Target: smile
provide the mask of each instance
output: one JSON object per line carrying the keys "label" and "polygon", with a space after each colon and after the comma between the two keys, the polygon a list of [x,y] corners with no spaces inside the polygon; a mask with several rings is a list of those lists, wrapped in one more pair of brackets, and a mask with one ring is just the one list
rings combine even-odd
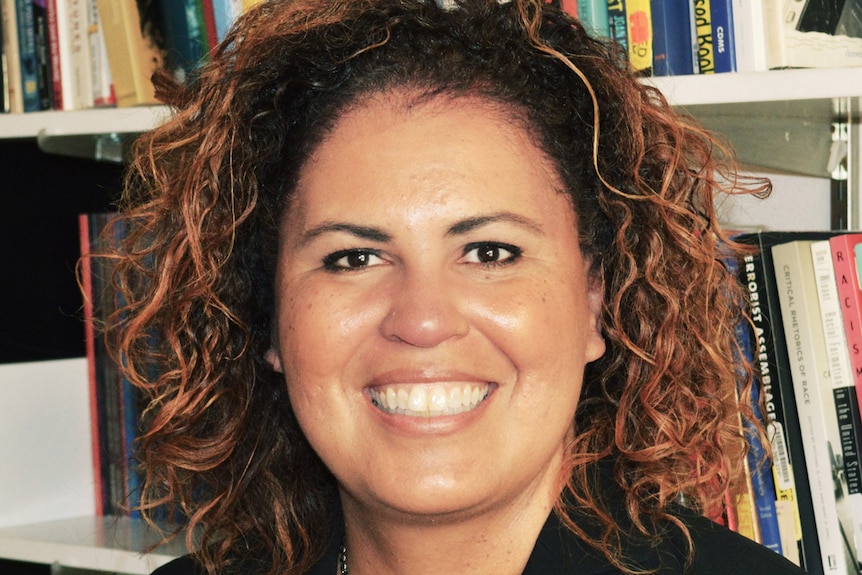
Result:
{"label": "smile", "polygon": [[418,417],[433,417],[457,414],[473,410],[489,396],[490,386],[487,382],[482,384],[466,384],[461,386],[421,385],[390,386],[369,389],[373,405],[386,413]]}

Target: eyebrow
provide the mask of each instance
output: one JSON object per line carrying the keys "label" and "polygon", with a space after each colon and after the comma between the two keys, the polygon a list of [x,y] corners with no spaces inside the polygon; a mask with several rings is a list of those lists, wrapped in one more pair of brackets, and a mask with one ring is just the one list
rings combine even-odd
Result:
{"label": "eyebrow", "polygon": [[300,244],[305,244],[317,237],[326,233],[337,232],[341,232],[350,234],[359,238],[382,243],[390,242],[393,239],[391,235],[377,228],[346,223],[332,222],[325,222],[321,224],[303,232]]}
{"label": "eyebrow", "polygon": [[[346,233],[361,239],[383,243],[392,242],[392,235],[378,228],[341,222],[334,222],[328,221],[314,227],[302,233],[300,245],[304,245],[323,234],[337,232]],[[454,236],[463,235],[489,224],[499,222],[509,222],[526,228],[536,234],[543,234],[543,230],[539,224],[530,219],[511,212],[500,212],[496,213],[464,219],[450,226],[446,233],[447,236]]]}
{"label": "eyebrow", "polygon": [[452,236],[466,234],[485,225],[498,222],[506,222],[515,224],[524,227],[537,234],[543,234],[543,230],[539,224],[532,220],[523,216],[510,212],[501,212],[492,214],[465,219],[451,226],[446,234]]}

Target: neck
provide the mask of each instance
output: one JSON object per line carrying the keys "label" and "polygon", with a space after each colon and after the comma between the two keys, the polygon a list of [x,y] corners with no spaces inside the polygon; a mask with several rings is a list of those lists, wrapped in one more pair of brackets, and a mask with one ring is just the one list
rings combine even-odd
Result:
{"label": "neck", "polygon": [[554,497],[547,497],[539,501],[532,499],[501,508],[454,515],[416,516],[395,512],[389,509],[370,509],[342,492],[346,534],[345,539],[350,575],[417,575],[448,575],[455,573],[466,575],[520,575],[528,561],[540,532],[552,509]]}

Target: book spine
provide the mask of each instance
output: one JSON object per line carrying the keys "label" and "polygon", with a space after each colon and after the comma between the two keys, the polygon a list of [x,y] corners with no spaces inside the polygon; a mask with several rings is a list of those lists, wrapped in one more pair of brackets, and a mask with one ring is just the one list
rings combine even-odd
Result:
{"label": "book spine", "polygon": [[3,17],[2,10],[0,10],[0,113],[10,113],[10,101],[8,73],[8,66],[5,46],[3,40],[4,36],[3,27]]}
{"label": "book spine", "polygon": [[65,105],[63,91],[63,73],[61,65],[60,40],[60,32],[58,12],[58,0],[48,0],[46,4],[46,15],[49,44],[49,51],[51,66],[52,92],[53,98],[52,107],[57,110],[63,110]]}
{"label": "book spine", "polygon": [[218,0],[201,0],[200,4],[204,22],[208,51],[212,53],[219,41],[218,29],[216,17],[216,11],[215,4]]}
{"label": "book spine", "polygon": [[39,90],[38,62],[35,37],[35,28],[33,6],[31,0],[17,0],[15,9],[17,20],[19,51],[19,57],[21,65],[22,95],[25,112],[41,111],[41,104]]}
{"label": "book spine", "polygon": [[156,103],[151,77],[154,71],[161,65],[162,55],[152,44],[145,39],[141,30],[141,20],[135,0],[97,0],[107,51],[117,105],[121,107]]}
{"label": "book spine", "polygon": [[695,24],[695,32],[697,40],[697,51],[698,73],[703,74],[710,74],[715,73],[715,65],[714,46],[711,17],[711,0],[693,0],[693,12]]}
{"label": "book spine", "polygon": [[851,511],[838,514],[842,532],[854,543],[848,551],[855,570],[862,553],[862,495],[859,478],[859,453],[861,445],[857,441],[862,431],[862,424],[853,420],[853,412],[848,404],[851,397],[855,400],[855,391],[843,322],[830,241],[822,240],[811,243],[811,251],[819,298],[821,322],[827,351],[829,375],[832,383],[831,414],[827,409],[827,430],[833,450],[832,454],[836,492],[841,494],[836,501],[837,505]]}
{"label": "book spine", "polygon": [[624,0],[607,0],[610,38],[621,47],[628,54],[628,39],[626,9]]}
{"label": "book spine", "polygon": [[607,0],[578,0],[577,4],[578,18],[584,26],[593,36],[603,38],[611,38],[608,17],[608,5]]}
{"label": "book spine", "polygon": [[652,30],[650,0],[624,0],[626,17],[627,42],[629,58],[633,68],[638,72],[645,75],[651,75],[652,59]]}
{"label": "book spine", "polygon": [[749,314],[752,321],[755,368],[761,385],[767,434],[772,454],[772,472],[776,493],[775,503],[782,543],[782,554],[797,565],[801,565],[812,575],[822,575],[823,571],[806,469],[800,429],[783,329],[776,282],[773,273],[771,245],[789,239],[797,234],[776,232],[759,232],[740,236],[735,240],[756,247],[755,253],[743,255],[740,266],[740,279],[749,295]]}
{"label": "book spine", "polygon": [[68,0],[66,25],[67,31],[69,62],[70,67],[68,77],[73,109],[89,108],[93,106],[92,78],[87,19],[87,0]]}
{"label": "book spine", "polygon": [[7,82],[9,97],[9,112],[14,113],[24,113],[24,103],[22,87],[21,65],[15,0],[0,0],[0,10],[2,10],[3,30],[3,39],[7,68]]}
{"label": "book spine", "polygon": [[767,71],[766,38],[767,32],[765,28],[763,0],[732,0],[732,6],[735,54],[737,71],[743,72],[754,71]]}
{"label": "book spine", "polygon": [[830,239],[830,246],[836,282],[836,287],[841,305],[841,314],[854,386],[858,396],[862,395],[862,336],[862,290],[862,285],[860,285],[859,264],[855,251],[855,245],[862,243],[862,234],[847,233],[838,235]]}
{"label": "book spine", "polygon": [[831,402],[831,383],[817,292],[809,241],[795,241],[772,247],[774,270],[779,288],[779,300],[782,312],[783,327],[788,347],[803,444],[815,519],[820,546],[822,566],[825,573],[839,575],[848,574],[833,482],[833,462],[824,447],[838,448],[830,438],[827,428],[827,418],[834,419],[834,409],[826,410],[826,401]]}
{"label": "book spine", "polygon": [[215,22],[216,44],[220,43],[223,41],[235,18],[232,5],[232,0],[210,0],[212,4],[214,20]]}
{"label": "book spine", "polygon": [[85,332],[85,344],[87,360],[90,401],[91,443],[94,473],[94,496],[96,516],[103,516],[105,512],[104,496],[106,489],[103,480],[103,453],[100,440],[102,425],[100,418],[102,401],[97,379],[96,354],[97,337],[95,325],[95,310],[94,263],[90,255],[93,251],[93,232],[90,225],[90,217],[86,214],[80,214],[79,219],[81,262],[81,281],[83,296],[83,308]]}
{"label": "book spine", "polygon": [[[746,467],[751,480],[751,485],[760,531],[760,542],[777,553],[784,555],[784,544],[776,505],[778,500],[773,472],[773,466],[767,450],[762,443],[754,421],[760,422],[766,427],[769,422],[764,420],[764,416],[760,407],[761,389],[771,398],[771,384],[768,365],[764,370],[757,369],[763,358],[759,340],[755,321],[762,321],[757,294],[755,289],[752,295],[750,291],[747,303],[752,324],[740,320],[736,328],[737,336],[742,352],[754,368],[755,378],[749,398],[749,406],[751,410],[753,421],[743,420],[741,424],[750,447],[746,461]],[[730,261],[729,268],[740,280],[743,285],[749,286],[750,270],[747,269],[749,262],[744,260],[742,262]],[[784,529],[795,535],[795,524],[790,524]],[[792,547],[796,546],[795,536],[788,539]]]}
{"label": "book spine", "polygon": [[735,31],[733,25],[733,15],[732,0],[710,0],[710,15],[713,41],[714,67],[716,73],[731,72],[736,71],[735,36]]}
{"label": "book spine", "polygon": [[694,73],[695,53],[691,37],[692,23],[690,7],[690,0],[652,0],[651,5],[653,33],[653,76],[686,75]]}
{"label": "book spine", "polygon": [[36,52],[39,98],[40,110],[47,110],[52,109],[54,104],[53,91],[52,68],[50,52],[50,42],[48,29],[46,0],[32,0],[34,35]]}
{"label": "book spine", "polygon": [[93,105],[98,107],[103,106],[112,106],[116,104],[116,99],[113,88],[113,84],[101,20],[98,9],[97,0],[87,0],[88,42],[88,52],[90,59],[91,88],[93,96]]}

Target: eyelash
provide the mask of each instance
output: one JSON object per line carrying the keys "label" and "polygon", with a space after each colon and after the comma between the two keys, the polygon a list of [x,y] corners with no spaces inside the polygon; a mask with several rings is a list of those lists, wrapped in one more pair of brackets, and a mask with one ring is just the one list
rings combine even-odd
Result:
{"label": "eyelash", "polygon": [[[470,243],[463,248],[462,259],[475,252],[477,261],[471,263],[491,268],[510,265],[516,262],[522,256],[522,250],[514,245],[498,242],[483,241]],[[322,263],[324,269],[331,272],[338,273],[353,271],[369,267],[368,260],[372,257],[380,258],[382,253],[377,250],[362,248],[353,248],[336,251],[324,257]],[[486,255],[493,252],[493,257],[500,258],[500,252],[508,252],[510,256],[490,261],[480,261],[479,255],[483,249]],[[343,265],[337,262],[346,258],[361,258],[362,261],[354,261],[352,266],[349,260]]]}
{"label": "eyelash", "polygon": [[522,250],[516,246],[504,243],[484,241],[471,243],[464,247],[463,258],[472,252],[476,251],[478,256],[479,251],[485,250],[486,254],[490,251],[496,252],[496,257],[501,257],[499,252],[505,251],[510,254],[507,258],[490,261],[478,261],[473,263],[487,267],[497,267],[510,265],[519,260],[522,254]]}
{"label": "eyelash", "polygon": [[[324,257],[322,263],[324,268],[328,271],[338,273],[352,271],[368,267],[367,260],[370,257],[380,257],[380,252],[376,250],[360,248],[354,249],[346,249],[337,251]],[[364,258],[366,263],[357,262],[361,265],[339,265],[338,262],[343,259],[352,257]]]}

